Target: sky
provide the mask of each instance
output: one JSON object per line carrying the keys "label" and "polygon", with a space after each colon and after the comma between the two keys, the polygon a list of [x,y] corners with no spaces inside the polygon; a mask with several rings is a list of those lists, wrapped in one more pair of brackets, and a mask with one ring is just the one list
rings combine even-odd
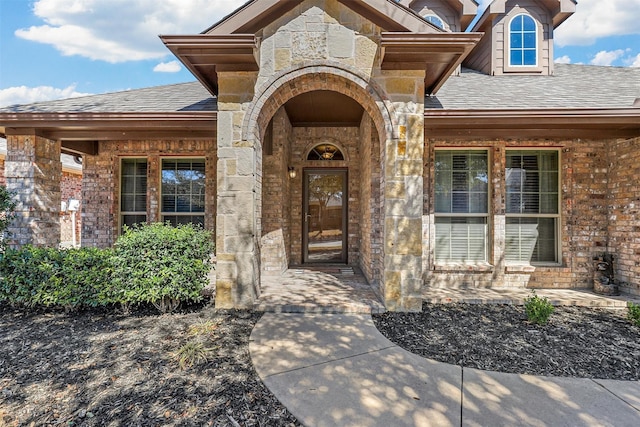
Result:
{"label": "sky", "polygon": [[[157,35],[184,34],[198,34],[243,4],[246,0],[0,0],[0,106],[13,105],[191,81],[196,80],[163,45]],[[576,13],[555,31],[555,62],[588,64],[606,66],[640,67],[640,0],[579,0]],[[492,0],[480,0],[480,14]]]}

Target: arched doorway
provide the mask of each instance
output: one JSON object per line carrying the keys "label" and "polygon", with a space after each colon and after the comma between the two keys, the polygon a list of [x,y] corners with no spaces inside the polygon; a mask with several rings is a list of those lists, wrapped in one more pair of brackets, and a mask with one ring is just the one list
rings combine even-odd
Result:
{"label": "arched doorway", "polygon": [[[379,283],[382,261],[380,252],[382,233],[380,225],[381,193],[381,142],[391,137],[392,119],[388,105],[364,79],[354,74],[322,66],[322,73],[315,69],[299,70],[277,77],[254,101],[254,109],[247,112],[244,128],[247,140],[254,139],[262,154],[261,223],[261,254],[262,274],[278,274],[289,266],[315,262],[340,262],[360,267],[369,281]],[[313,180],[330,182],[337,189],[322,203],[309,188]],[[314,215],[334,221],[327,223],[330,228],[320,230],[308,223]],[[320,256],[315,256],[323,238],[328,249]],[[328,160],[331,153],[324,150],[329,147],[335,147],[341,154]]]}

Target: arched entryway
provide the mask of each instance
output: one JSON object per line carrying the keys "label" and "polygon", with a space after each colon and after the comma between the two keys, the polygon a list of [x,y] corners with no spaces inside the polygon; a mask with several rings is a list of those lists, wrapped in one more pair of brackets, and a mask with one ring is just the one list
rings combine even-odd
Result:
{"label": "arched entryway", "polygon": [[[248,111],[245,122],[246,140],[254,139],[256,150],[261,152],[261,270],[263,275],[279,274],[287,268],[312,263],[339,263],[359,267],[371,283],[379,283],[382,266],[381,185],[382,142],[391,137],[392,119],[388,104],[364,78],[349,71],[324,66],[292,71],[274,78],[256,98],[253,110]],[[312,189],[312,185],[325,186],[324,200]]]}

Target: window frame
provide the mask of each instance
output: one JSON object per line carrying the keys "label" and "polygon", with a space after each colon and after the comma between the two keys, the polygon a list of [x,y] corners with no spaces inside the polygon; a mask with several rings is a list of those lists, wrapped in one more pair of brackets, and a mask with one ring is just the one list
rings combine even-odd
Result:
{"label": "window frame", "polygon": [[[432,12],[426,13],[428,14],[423,15],[423,19],[424,19],[439,28],[446,31],[447,29],[445,22],[441,17],[436,14]],[[439,25],[431,21],[430,18],[435,18],[440,21],[441,25]]]}
{"label": "window frame", "polygon": [[[131,215],[145,216],[145,222],[148,222],[149,218],[149,158],[145,156],[121,156],[119,159],[119,173],[118,192],[118,235],[122,234],[124,225],[124,216]],[[147,163],[146,174],[147,182],[145,186],[145,196],[146,200],[145,205],[145,211],[124,211],[122,208],[123,197],[124,171],[123,165],[126,160],[143,160]]]}
{"label": "window frame", "polygon": [[[540,59],[542,44],[541,35],[542,31],[540,22],[530,14],[525,12],[519,12],[506,20],[506,26],[504,34],[506,34],[505,40],[504,59],[504,72],[542,72],[541,57]],[[511,43],[512,25],[514,20],[520,16],[528,17],[533,21],[535,29],[535,58],[536,60],[534,65],[522,65],[512,64],[511,59],[512,48]],[[524,52],[524,47],[520,49]]]}
{"label": "window frame", "polygon": [[[202,217],[202,227],[205,229],[207,205],[207,191],[206,187],[207,181],[207,160],[205,156],[160,156],[158,162],[159,166],[158,171],[158,196],[158,216],[161,222],[165,223],[167,221],[164,216],[181,217],[192,217],[197,216]],[[163,180],[162,176],[164,169],[164,161],[173,161],[178,162],[182,161],[201,162],[204,164],[204,204],[202,212],[195,212],[191,211],[187,212],[168,212],[163,210],[163,198],[164,194],[163,189]]]}
{"label": "window frame", "polygon": [[[492,241],[493,237],[492,216],[492,197],[493,191],[491,178],[492,176],[492,159],[490,147],[446,147],[435,147],[433,161],[434,167],[433,182],[432,180],[433,188],[432,194],[433,200],[432,209],[434,218],[433,227],[433,258],[436,265],[490,265],[492,257]],[[486,213],[466,213],[438,212],[436,209],[436,192],[437,174],[435,169],[436,157],[438,152],[457,152],[482,152],[486,153],[487,159],[487,209]],[[483,260],[443,260],[437,258],[437,243],[436,226],[437,218],[485,218],[485,239],[484,252],[485,256]]]}
{"label": "window frame", "polygon": [[505,180],[504,184],[505,204],[507,200],[507,195],[508,189],[506,180],[507,172],[507,157],[510,152],[555,152],[557,155],[558,167],[557,171],[558,175],[557,190],[557,213],[554,214],[544,213],[533,214],[529,213],[509,213],[505,207],[505,245],[506,243],[506,232],[507,220],[510,218],[553,218],[555,221],[555,261],[533,261],[528,262],[520,261],[508,261],[506,258],[506,245],[504,249],[505,265],[509,266],[528,265],[539,267],[558,267],[562,266],[562,167],[562,149],[555,147],[506,147],[505,152],[505,167],[504,174]]}

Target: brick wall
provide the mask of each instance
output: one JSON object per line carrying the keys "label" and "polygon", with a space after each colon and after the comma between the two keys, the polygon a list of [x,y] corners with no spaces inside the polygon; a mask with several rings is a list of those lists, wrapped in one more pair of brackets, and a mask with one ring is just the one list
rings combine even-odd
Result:
{"label": "brick wall", "polygon": [[284,108],[280,108],[273,118],[271,128],[263,145],[262,206],[261,270],[264,274],[278,274],[284,271],[288,267],[291,251],[291,202],[289,198],[290,180],[288,173],[288,169],[290,162],[290,152],[292,127]]}
{"label": "brick wall", "polygon": [[94,156],[85,155],[83,165],[83,175],[82,246],[108,247],[114,244],[119,228],[119,182],[120,161],[124,157],[148,158],[147,184],[147,222],[155,222],[160,220],[160,177],[161,159],[165,157],[204,157],[206,164],[205,228],[210,229],[215,228],[216,202],[216,140],[148,140],[144,141],[100,141],[99,154]]}
{"label": "brick wall", "polygon": [[[298,176],[291,184],[290,198],[291,208],[291,263],[296,264],[302,263],[302,204],[303,198],[302,189],[302,171],[306,168],[348,168],[348,231],[348,264],[358,265],[360,250],[360,162],[361,156],[359,152],[359,129],[355,127],[297,127],[293,129],[291,153],[291,164],[298,172]],[[327,141],[341,148],[345,157],[345,161],[306,161],[307,154],[314,146]]]}
{"label": "brick wall", "polygon": [[[81,213],[82,205],[82,174],[74,173],[63,171],[60,183],[61,187],[61,200],[66,202],[70,199],[75,199],[80,201],[80,209],[75,215],[75,225],[76,241],[78,245],[81,241],[82,221]],[[60,218],[61,224],[61,243],[68,245],[73,241],[73,222],[71,212],[61,214]]]}
{"label": "brick wall", "polygon": [[380,145],[370,117],[364,114],[360,128],[360,137],[361,181],[361,198],[360,229],[361,233],[360,256],[360,266],[366,278],[382,295],[383,290],[379,289],[381,276],[382,250],[382,234],[380,203]]}
{"label": "brick wall", "polygon": [[[446,287],[488,287],[511,286],[537,288],[591,288],[593,272],[592,260],[595,255],[605,250],[607,245],[607,225],[608,221],[606,195],[608,191],[607,141],[566,140],[562,141],[533,140],[511,141],[450,141],[428,140],[425,152],[425,178],[424,207],[426,227],[425,239],[427,240],[425,282],[427,286]],[[558,149],[560,154],[561,192],[561,218],[560,265],[540,267],[509,265],[504,261],[505,194],[506,190],[504,185],[505,153],[507,148],[527,149],[550,148]],[[433,186],[435,178],[434,153],[436,148],[484,148],[489,150],[490,160],[490,212],[489,217],[490,241],[489,264],[480,266],[456,265],[437,265],[434,260],[435,234],[433,196]]]}
{"label": "brick wall", "polygon": [[8,190],[15,193],[16,207],[16,217],[12,222],[9,228],[11,246],[20,246],[31,244],[38,246],[57,246],[60,241],[60,228],[59,213],[61,204],[60,191],[60,178],[62,171],[62,167],[60,159],[60,141],[51,140],[37,135],[10,135],[7,139],[7,153],[4,170]]}
{"label": "brick wall", "polygon": [[623,284],[623,290],[640,296],[640,186],[638,182],[640,175],[640,138],[613,141],[610,145],[611,149],[609,158],[610,166],[610,174],[608,187],[609,219],[608,229],[609,235],[609,249],[615,255],[616,279]]}

